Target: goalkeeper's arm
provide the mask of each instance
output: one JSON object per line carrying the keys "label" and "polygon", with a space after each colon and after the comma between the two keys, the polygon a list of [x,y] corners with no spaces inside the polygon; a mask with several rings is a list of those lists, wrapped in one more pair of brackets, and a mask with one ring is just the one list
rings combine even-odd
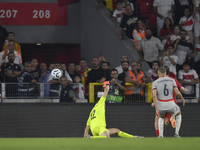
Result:
{"label": "goalkeeper's arm", "polygon": [[109,91],[109,85],[108,83],[104,89],[104,92],[102,96],[105,98],[106,98]]}
{"label": "goalkeeper's arm", "polygon": [[84,138],[85,138],[89,131],[90,128],[91,127],[86,125],[84,133]]}

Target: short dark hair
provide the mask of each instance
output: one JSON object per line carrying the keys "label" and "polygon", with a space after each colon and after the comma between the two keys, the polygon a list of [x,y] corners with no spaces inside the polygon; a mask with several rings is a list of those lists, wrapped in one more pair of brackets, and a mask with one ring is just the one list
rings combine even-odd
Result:
{"label": "short dark hair", "polygon": [[151,68],[155,62],[156,63],[157,63],[160,68],[160,66],[159,61],[154,61],[153,60],[152,64]]}
{"label": "short dark hair", "polygon": [[32,58],[31,61],[34,59],[36,59],[38,62],[38,59],[36,58]]}
{"label": "short dark hair", "polygon": [[148,27],[145,29],[145,31],[148,30],[152,31],[152,29]]}
{"label": "short dark hair", "polygon": [[190,66],[189,61],[188,63],[187,61],[183,63],[183,66],[187,65]]}
{"label": "short dark hair", "polygon": [[126,62],[126,64],[127,62],[129,66],[129,61],[124,61],[120,63],[122,64],[121,65]]}
{"label": "short dark hair", "polygon": [[134,63],[138,63],[136,61],[132,61],[131,64]]}
{"label": "short dark hair", "polygon": [[74,64],[76,67],[76,63],[74,62],[69,62],[68,67],[70,64]]}
{"label": "short dark hair", "polygon": [[81,80],[81,75],[79,74],[75,74],[74,78],[77,77],[79,77]]}
{"label": "short dark hair", "polygon": [[8,32],[7,37],[9,34],[13,34],[15,38],[15,33],[13,32]]}
{"label": "short dark hair", "polygon": [[162,66],[165,67],[166,71],[166,75],[169,75],[170,69],[168,66]]}
{"label": "short dark hair", "polygon": [[7,55],[13,54],[14,56],[14,52],[9,52]]}
{"label": "short dark hair", "polygon": [[132,8],[130,4],[126,4],[125,7],[126,8],[128,6],[130,6],[132,10]]}
{"label": "short dark hair", "polygon": [[31,64],[31,62],[30,61],[26,61],[25,63],[25,67],[27,64]]}
{"label": "short dark hair", "polygon": [[67,77],[65,76],[61,76],[60,79],[62,78],[66,78],[67,80]]}
{"label": "short dark hair", "polygon": [[106,63],[109,67],[109,62],[105,61],[101,61],[101,64]]}
{"label": "short dark hair", "polygon": [[87,63],[86,59],[82,58],[82,60],[81,58],[79,62],[83,60],[84,61]]}
{"label": "short dark hair", "polygon": [[111,72],[116,71],[118,74],[118,70],[116,69],[111,69],[110,72],[111,75]]}
{"label": "short dark hair", "polygon": [[95,59],[100,59],[98,57],[94,56],[92,59],[97,58]]}
{"label": "short dark hair", "polygon": [[55,64],[61,64],[61,62],[60,61],[56,61],[56,62],[53,63]]}
{"label": "short dark hair", "polygon": [[186,33],[188,32],[184,29],[181,29],[180,32],[184,32]]}
{"label": "short dark hair", "polygon": [[119,0],[117,0],[116,3],[116,5],[120,3],[121,4],[123,3]]}

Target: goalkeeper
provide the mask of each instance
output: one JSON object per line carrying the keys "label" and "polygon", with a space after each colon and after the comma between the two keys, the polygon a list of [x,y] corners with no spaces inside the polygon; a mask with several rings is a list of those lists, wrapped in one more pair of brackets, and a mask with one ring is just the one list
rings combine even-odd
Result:
{"label": "goalkeeper", "polygon": [[[107,81],[105,82],[104,83],[104,92],[101,98],[100,99],[93,108],[91,112],[90,113],[85,129],[84,134],[84,138],[110,138],[110,135],[114,134],[118,134],[119,137],[130,138],[138,137],[139,136],[134,136],[121,131],[118,129],[114,128],[106,129],[105,112],[105,105],[106,97],[108,93],[109,89],[109,82]],[[94,136],[91,136],[88,134],[89,130],[90,129],[93,135]]]}

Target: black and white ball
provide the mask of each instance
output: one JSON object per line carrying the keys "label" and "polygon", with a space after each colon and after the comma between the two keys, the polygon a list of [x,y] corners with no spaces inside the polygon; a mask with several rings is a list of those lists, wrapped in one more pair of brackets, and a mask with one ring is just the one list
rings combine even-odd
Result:
{"label": "black and white ball", "polygon": [[60,78],[62,74],[60,70],[58,69],[53,69],[51,73],[51,74],[53,77],[53,79],[60,79]]}

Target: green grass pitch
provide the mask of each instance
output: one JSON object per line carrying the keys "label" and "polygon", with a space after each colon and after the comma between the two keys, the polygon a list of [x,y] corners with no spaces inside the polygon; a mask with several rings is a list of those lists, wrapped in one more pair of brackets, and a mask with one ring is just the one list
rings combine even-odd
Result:
{"label": "green grass pitch", "polygon": [[94,139],[72,138],[0,138],[0,150],[106,150],[125,150],[129,149],[134,150],[199,150],[200,148],[200,137],[186,137],[184,138],[140,138],[121,138],[99,139]]}

